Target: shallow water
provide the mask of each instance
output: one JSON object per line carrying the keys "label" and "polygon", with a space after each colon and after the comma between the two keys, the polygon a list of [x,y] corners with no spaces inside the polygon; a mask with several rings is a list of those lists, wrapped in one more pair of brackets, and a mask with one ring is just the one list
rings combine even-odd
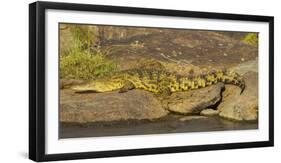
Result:
{"label": "shallow water", "polygon": [[155,134],[177,133],[196,132],[216,131],[237,130],[258,129],[258,122],[238,122],[226,120],[218,117],[210,117],[206,118],[194,119],[183,121],[179,120],[184,116],[174,115],[169,115],[164,118],[157,120],[153,121],[143,120],[133,120],[117,122],[103,122],[87,124],[82,125],[74,124],[60,124],[59,137],[62,138],[69,138],[90,137],[113,136],[138,135]]}

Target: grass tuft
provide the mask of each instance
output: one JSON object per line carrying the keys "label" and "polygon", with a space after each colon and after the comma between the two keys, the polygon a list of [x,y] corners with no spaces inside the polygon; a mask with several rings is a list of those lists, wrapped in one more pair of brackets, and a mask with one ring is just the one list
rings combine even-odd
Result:
{"label": "grass tuft", "polygon": [[258,34],[256,33],[250,33],[246,35],[242,40],[244,43],[257,47],[258,45]]}
{"label": "grass tuft", "polygon": [[117,65],[111,61],[105,58],[103,54],[99,53],[92,55],[86,52],[78,52],[80,53],[72,54],[68,55],[60,58],[60,77],[66,79],[84,79],[86,80],[101,77],[117,69]]}
{"label": "grass tuft", "polygon": [[117,64],[105,57],[101,50],[97,48],[91,48],[92,42],[87,41],[88,35],[82,35],[85,33],[83,29],[77,27],[73,27],[71,31],[74,41],[70,48],[67,52],[68,53],[60,56],[60,78],[67,79],[81,79],[86,80],[93,79],[104,76],[109,73],[117,70],[118,68]]}

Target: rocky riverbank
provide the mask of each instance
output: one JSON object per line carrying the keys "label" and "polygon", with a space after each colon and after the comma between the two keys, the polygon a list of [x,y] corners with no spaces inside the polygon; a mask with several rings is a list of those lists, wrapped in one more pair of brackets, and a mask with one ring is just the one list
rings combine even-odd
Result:
{"label": "rocky riverbank", "polygon": [[[146,68],[161,69],[181,75],[185,76],[192,71],[196,75],[206,71],[225,68],[236,72],[244,77],[246,84],[244,92],[240,95],[240,88],[236,86],[221,83],[201,89],[184,92],[173,93],[172,95],[165,97],[158,96],[144,90],[133,90],[123,93],[117,91],[102,93],[76,93],[69,88],[74,85],[86,82],[79,79],[60,79],[60,116],[61,128],[60,132],[63,137],[74,137],[116,135],[144,134],[181,132],[212,131],[242,129],[258,129],[258,48],[242,41],[242,39],[247,33],[240,32],[240,34],[223,32],[190,30],[162,29],[142,29],[135,33],[126,35],[126,38],[114,38],[104,41],[100,50],[106,54],[106,58],[117,64],[120,70],[135,68]],[[122,31],[127,31],[122,27],[118,27],[115,32]],[[64,46],[71,45],[65,42]]]}
{"label": "rocky riverbank", "polygon": [[125,93],[120,93],[116,91],[104,93],[86,93],[82,94],[76,93],[69,89],[61,89],[60,94],[60,122],[85,123],[111,121],[134,120],[152,120],[164,117],[168,114],[190,115],[219,116],[230,120],[243,121],[256,121],[258,118],[258,75],[250,68],[258,61],[249,61],[247,66],[233,67],[238,71],[243,71],[246,84],[246,88],[242,94],[240,94],[240,88],[232,85],[225,85],[221,83],[201,89],[184,92],[173,93],[172,95],[164,98],[156,96],[149,92],[142,90],[132,90]]}

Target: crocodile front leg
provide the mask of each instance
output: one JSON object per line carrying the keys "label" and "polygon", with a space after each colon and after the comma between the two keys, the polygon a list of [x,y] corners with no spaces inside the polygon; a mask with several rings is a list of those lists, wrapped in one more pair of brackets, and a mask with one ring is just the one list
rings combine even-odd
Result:
{"label": "crocodile front leg", "polygon": [[119,93],[124,93],[129,91],[130,90],[135,89],[135,85],[130,81],[126,80],[123,87],[121,89],[120,87]]}

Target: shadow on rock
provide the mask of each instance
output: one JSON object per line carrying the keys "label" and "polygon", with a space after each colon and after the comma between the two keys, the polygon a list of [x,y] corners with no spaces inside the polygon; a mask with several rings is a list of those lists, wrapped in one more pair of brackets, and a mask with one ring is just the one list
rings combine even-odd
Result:
{"label": "shadow on rock", "polygon": [[205,88],[184,92],[180,92],[172,94],[171,96],[166,98],[164,102],[163,100],[164,105],[170,112],[180,114],[198,114],[204,109],[215,106],[215,105],[221,101],[221,93],[224,88],[224,84],[223,83],[219,83],[215,85],[213,85]]}

